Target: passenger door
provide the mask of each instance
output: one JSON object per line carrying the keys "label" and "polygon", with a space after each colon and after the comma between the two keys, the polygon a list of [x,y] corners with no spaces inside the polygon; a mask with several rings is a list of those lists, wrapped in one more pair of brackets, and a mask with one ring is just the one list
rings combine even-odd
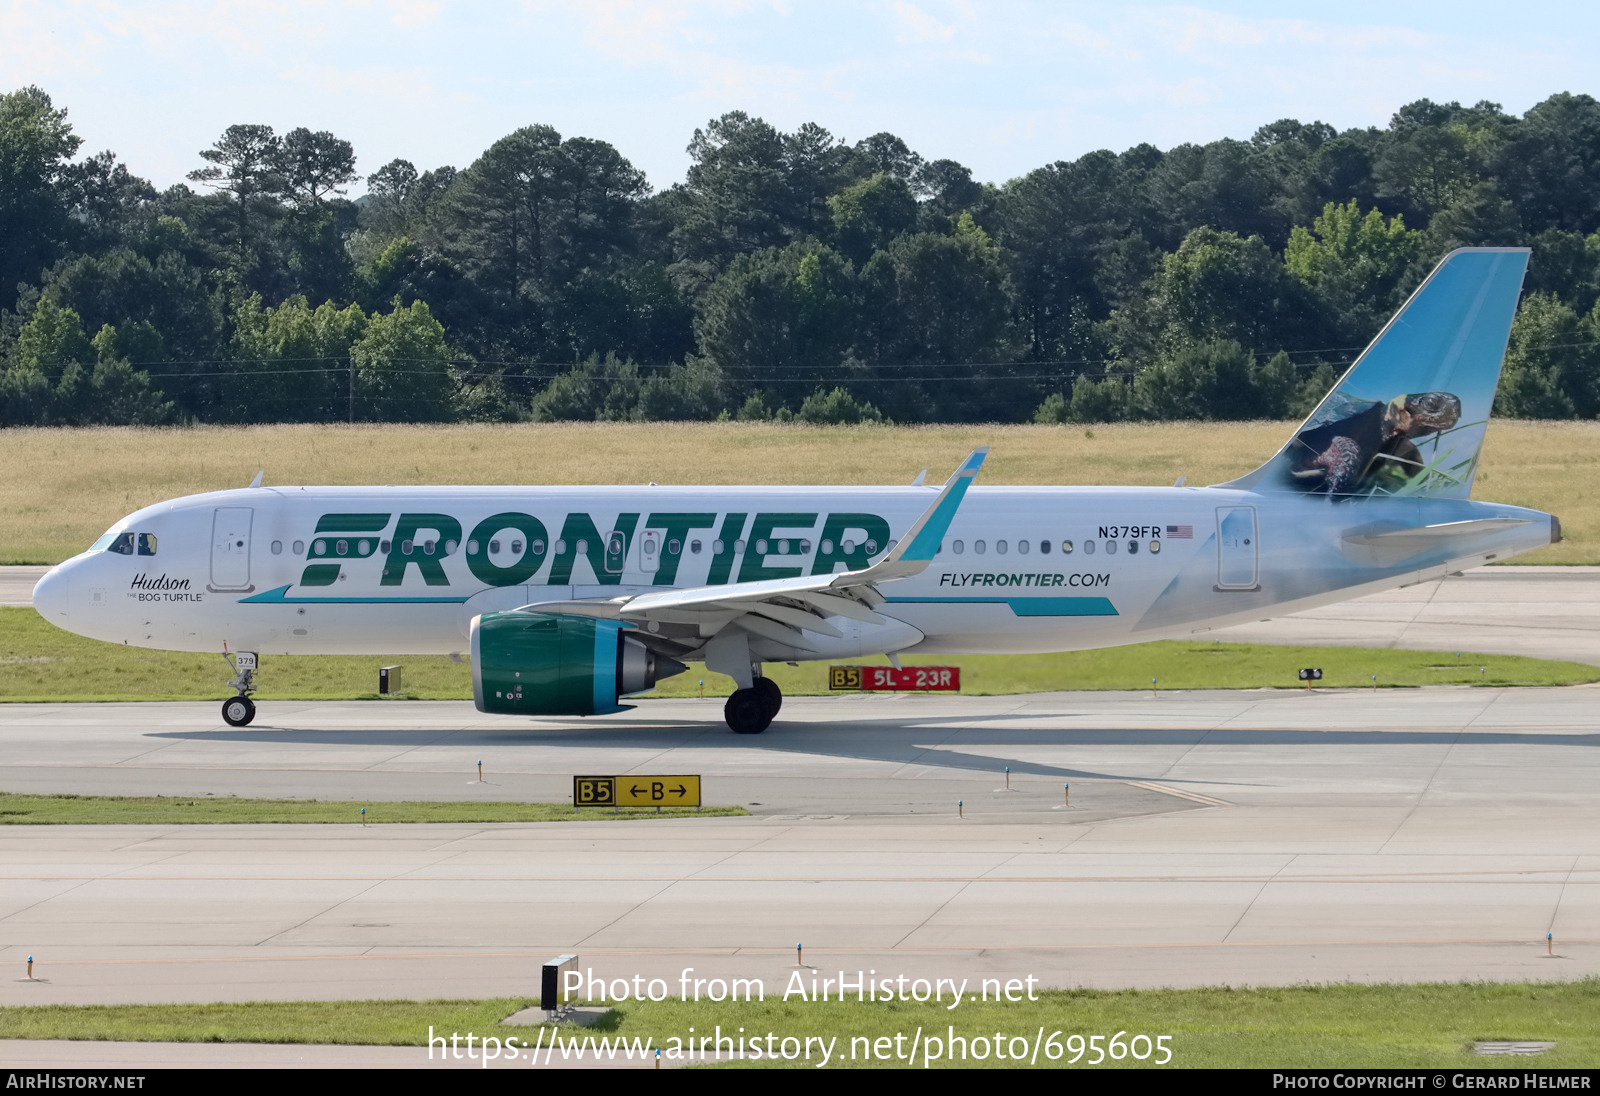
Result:
{"label": "passenger door", "polygon": [[253,509],[245,507],[218,507],[214,513],[211,556],[211,577],[210,588],[214,591],[247,591],[253,588],[250,583],[250,547]]}

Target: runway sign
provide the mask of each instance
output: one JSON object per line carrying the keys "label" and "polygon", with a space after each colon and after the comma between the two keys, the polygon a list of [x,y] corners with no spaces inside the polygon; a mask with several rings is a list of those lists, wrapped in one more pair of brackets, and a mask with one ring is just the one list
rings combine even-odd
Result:
{"label": "runway sign", "polygon": [[829,668],[829,686],[831,690],[888,691],[960,691],[960,667],[912,666],[898,668],[890,666],[835,666]]}
{"label": "runway sign", "polygon": [[610,776],[587,775],[573,777],[573,802],[575,807],[629,807],[701,806],[700,775]]}

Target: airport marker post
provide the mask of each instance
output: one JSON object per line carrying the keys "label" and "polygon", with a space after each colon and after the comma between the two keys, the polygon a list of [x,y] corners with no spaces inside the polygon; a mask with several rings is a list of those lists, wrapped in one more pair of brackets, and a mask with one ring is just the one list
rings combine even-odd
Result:
{"label": "airport marker post", "polygon": [[546,961],[541,967],[541,993],[540,1006],[548,1015],[563,1011],[569,1006],[569,997],[564,977],[566,971],[574,971],[578,969],[579,956],[575,954],[565,954]]}

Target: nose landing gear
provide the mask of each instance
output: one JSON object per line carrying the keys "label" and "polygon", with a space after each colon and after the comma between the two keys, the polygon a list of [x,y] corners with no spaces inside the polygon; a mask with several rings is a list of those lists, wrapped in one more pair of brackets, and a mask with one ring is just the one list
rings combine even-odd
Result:
{"label": "nose landing gear", "polygon": [[223,702],[221,712],[224,722],[233,727],[242,727],[251,723],[256,713],[256,707],[248,694],[255,692],[254,675],[258,667],[258,659],[255,652],[241,652],[230,654],[224,651],[224,656],[236,674],[227,684],[237,691],[237,695]]}

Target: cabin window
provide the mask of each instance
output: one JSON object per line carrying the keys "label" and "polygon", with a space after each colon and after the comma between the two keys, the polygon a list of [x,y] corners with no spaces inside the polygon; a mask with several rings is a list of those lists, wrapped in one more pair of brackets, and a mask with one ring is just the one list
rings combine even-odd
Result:
{"label": "cabin window", "polygon": [[567,551],[567,542],[563,539],[558,539],[554,544],[554,548],[557,555],[564,555]]}
{"label": "cabin window", "polygon": [[546,543],[541,539],[536,539],[531,542],[531,552],[536,555],[543,556],[545,553]]}
{"label": "cabin window", "polygon": [[865,544],[865,548],[866,552],[869,557],[877,554],[878,548],[876,541],[868,539]]}
{"label": "cabin window", "polygon": [[700,554],[702,550],[702,542],[697,539],[690,541],[689,546],[691,554]]}
{"label": "cabin window", "polygon": [[424,541],[424,553],[429,556],[433,555],[435,551],[436,541],[432,539]]}
{"label": "cabin window", "polygon": [[1030,543],[1026,540],[1019,540],[1017,547],[1019,554],[1028,554],[1030,549]]}
{"label": "cabin window", "polygon": [[980,539],[973,542],[974,553],[981,555],[986,553],[987,545],[985,540]]}
{"label": "cabin window", "polygon": [[344,539],[340,539],[336,541],[336,554],[342,557],[348,553],[348,541]]}
{"label": "cabin window", "polygon": [[[1041,540],[1039,547],[1040,553],[1047,555],[1051,552],[1051,542],[1047,540]],[[1071,552],[1071,541],[1063,542],[1063,552]]]}
{"label": "cabin window", "polygon": [[1008,548],[1006,540],[1003,539],[996,542],[996,553],[1002,555],[1007,554]]}
{"label": "cabin window", "polygon": [[319,539],[313,542],[312,547],[312,555],[326,555],[326,541]]}
{"label": "cabin window", "polygon": [[736,553],[742,555],[746,549],[746,543],[743,539],[735,540],[735,549]]}
{"label": "cabin window", "polygon": [[501,542],[496,538],[491,538],[489,549],[491,555],[498,554],[501,549]]}
{"label": "cabin window", "polygon": [[[392,541],[385,539],[379,542],[379,548],[382,553],[386,555],[390,554]],[[295,547],[297,554],[299,550],[299,542],[296,542]]]}
{"label": "cabin window", "polygon": [[812,550],[812,543],[807,539],[802,539],[800,542],[800,553],[803,555],[809,555]]}
{"label": "cabin window", "polygon": [[645,555],[654,555],[656,550],[656,542],[653,536],[646,536],[643,540],[642,548]]}
{"label": "cabin window", "polygon": [[677,555],[681,553],[682,543],[677,539],[673,539],[668,541],[666,548],[667,554]]}
{"label": "cabin window", "polygon": [[413,553],[414,542],[408,539],[402,543],[402,553],[408,556]]}
{"label": "cabin window", "polygon": [[1104,546],[1107,554],[1115,554],[1117,551],[1117,542],[1114,540],[1107,540]]}
{"label": "cabin window", "polygon": [[481,545],[476,539],[470,539],[467,543],[467,549],[469,556],[478,556]]}
{"label": "cabin window", "polygon": [[523,543],[520,538],[515,538],[511,541],[510,548],[511,554],[521,557],[523,549]]}
{"label": "cabin window", "polygon": [[1139,548],[1139,542],[1135,540],[1130,540],[1128,543],[1128,551],[1130,555],[1137,555]]}
{"label": "cabin window", "polygon": [[358,542],[357,548],[359,555],[363,557],[369,554],[371,546],[370,541],[363,539]]}
{"label": "cabin window", "polygon": [[[1085,554],[1092,555],[1096,553],[1096,542],[1092,540],[1087,540],[1083,547]],[[1071,542],[1063,542],[1067,544]]]}
{"label": "cabin window", "polygon": [[952,549],[955,555],[962,555],[964,551],[964,542],[959,539],[952,541]]}
{"label": "cabin window", "polygon": [[576,552],[580,555],[586,555],[588,550],[587,540],[583,539],[578,539],[576,542]]}
{"label": "cabin window", "polygon": [[283,542],[280,540],[275,540],[271,542],[271,553],[274,555],[281,555],[283,548]]}
{"label": "cabin window", "polygon": [[457,551],[458,544],[454,539],[445,541],[444,552],[446,556],[452,555]]}
{"label": "cabin window", "polygon": [[766,555],[768,551],[768,543],[765,539],[761,539],[756,542],[755,548],[758,555]]}
{"label": "cabin window", "polygon": [[1149,545],[1149,550],[1151,554],[1158,554],[1161,550],[1161,542],[1158,540],[1152,540]]}
{"label": "cabin window", "polygon": [[842,552],[847,555],[853,552],[855,545],[853,541],[848,539],[842,541],[841,546]]}
{"label": "cabin window", "polygon": [[[304,542],[300,540],[295,540],[292,545],[292,553],[298,556],[304,554],[305,547]],[[384,551],[387,552],[387,543],[386,541]]]}
{"label": "cabin window", "polygon": [[724,552],[725,545],[723,541],[719,539],[713,541],[712,546],[713,554],[719,555]]}
{"label": "cabin window", "polygon": [[833,552],[833,542],[829,539],[822,540],[820,545],[821,551],[825,554],[831,555]]}

